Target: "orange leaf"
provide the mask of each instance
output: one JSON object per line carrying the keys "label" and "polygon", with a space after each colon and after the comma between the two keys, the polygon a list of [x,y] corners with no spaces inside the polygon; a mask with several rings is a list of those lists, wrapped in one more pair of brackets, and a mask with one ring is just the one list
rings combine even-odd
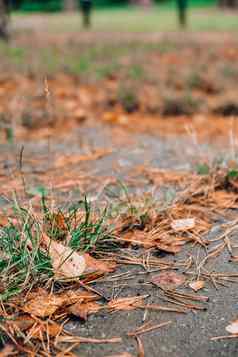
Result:
{"label": "orange leaf", "polygon": [[114,299],[109,302],[108,305],[109,308],[115,311],[120,310],[129,311],[141,306],[143,304],[143,300],[145,296],[136,296],[134,297],[129,297]]}
{"label": "orange leaf", "polygon": [[203,288],[204,288],[205,284],[205,282],[201,280],[196,280],[198,281],[191,282],[189,285],[193,290],[197,292],[199,290]]}
{"label": "orange leaf", "polygon": [[88,315],[99,311],[101,307],[98,303],[94,302],[90,302],[84,303],[79,302],[72,305],[68,308],[68,312],[85,320],[86,320]]}
{"label": "orange leaf", "polygon": [[110,262],[99,260],[96,259],[89,255],[90,254],[85,253],[83,256],[85,260],[86,266],[86,272],[89,273],[93,272],[108,273],[114,271],[115,269],[116,264],[114,262]]}
{"label": "orange leaf", "polygon": [[52,294],[48,295],[48,294],[45,290],[41,289],[38,290],[38,291],[31,294],[29,299],[26,303],[23,308],[23,311],[30,314],[34,316],[43,317],[47,317],[51,315],[60,307],[65,303],[65,298],[63,297]]}
{"label": "orange leaf", "polygon": [[185,282],[185,277],[182,275],[172,271],[164,271],[157,275],[152,278],[152,283],[156,285],[165,290],[172,290],[181,285]]}
{"label": "orange leaf", "polygon": [[52,322],[48,323],[40,323],[32,327],[28,334],[30,336],[33,338],[41,340],[47,339],[49,335],[49,337],[55,337],[59,335],[62,332],[63,328],[62,326],[56,323]]}

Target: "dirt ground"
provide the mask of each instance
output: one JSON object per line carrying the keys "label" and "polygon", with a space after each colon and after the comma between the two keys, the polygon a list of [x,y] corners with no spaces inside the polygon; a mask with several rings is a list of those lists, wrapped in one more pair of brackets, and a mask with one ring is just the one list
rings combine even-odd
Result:
{"label": "dirt ground", "polygon": [[[0,165],[0,205],[2,213],[11,209],[14,191],[21,205],[38,205],[41,189],[48,191],[54,206],[64,209],[81,199],[85,195],[96,205],[111,204],[118,189],[118,182],[123,182],[129,193],[136,196],[151,195],[160,206],[175,187],[169,183],[158,184],[155,179],[156,171],[193,173],[202,165],[212,166],[219,161],[225,167],[229,167],[229,162],[236,163],[238,103],[237,99],[238,57],[238,42],[233,34],[172,34],[168,35],[148,34],[124,34],[120,39],[121,50],[116,60],[120,67],[114,67],[100,79],[85,76],[84,71],[100,71],[104,62],[104,54],[96,54],[96,60],[87,57],[100,38],[109,52],[115,48],[108,34],[88,34],[76,39],[72,34],[48,34],[36,32],[45,23],[28,21],[21,30],[22,23],[19,18],[14,25],[16,34],[12,48],[1,60],[5,72],[0,75],[1,150]],[[65,327],[66,331],[83,337],[100,338],[122,337],[122,342],[113,344],[81,344],[75,348],[75,355],[83,357],[127,356],[125,352],[137,357],[207,357],[237,357],[238,342],[236,338],[221,340],[210,340],[214,337],[226,335],[225,329],[230,321],[237,319],[237,261],[230,262],[231,254],[226,249],[209,261],[201,274],[234,274],[234,282],[227,281],[218,285],[208,278],[204,288],[193,294],[209,297],[208,301],[197,304],[203,309],[190,308],[183,313],[136,309],[111,313],[102,310],[88,316],[87,320],[71,316]],[[161,270],[142,264],[137,265],[128,264],[118,264],[117,271],[89,285],[95,289],[109,302],[113,297],[146,296],[146,304],[160,304],[164,297],[160,289],[150,282]],[[172,254],[159,249],[149,252],[163,263],[169,262],[174,264],[177,273],[183,275],[189,271],[188,260],[193,259],[194,265],[190,272],[209,253],[193,242],[189,243],[178,253]],[[217,214],[205,239],[211,242],[211,252],[216,246],[216,238],[223,232],[224,224],[235,219],[237,210],[229,206],[225,214]],[[172,321],[169,325],[143,335],[144,355],[137,352],[136,340],[125,335],[150,319],[154,324]],[[48,56],[47,71],[40,62],[44,60],[39,54],[44,46],[50,50],[55,49],[57,66],[50,72],[52,53]],[[141,246],[133,245],[120,249],[120,254],[139,259],[146,254]],[[80,52],[89,62],[75,74],[75,57],[80,58]],[[71,47],[71,52],[68,61],[60,61],[61,55]],[[26,28],[33,28],[31,40],[26,33]],[[236,229],[230,239],[236,246]],[[36,51],[28,50],[37,39]],[[180,292],[194,292],[186,286]],[[128,74],[137,61],[130,79]],[[128,49],[132,43],[136,52]]]}

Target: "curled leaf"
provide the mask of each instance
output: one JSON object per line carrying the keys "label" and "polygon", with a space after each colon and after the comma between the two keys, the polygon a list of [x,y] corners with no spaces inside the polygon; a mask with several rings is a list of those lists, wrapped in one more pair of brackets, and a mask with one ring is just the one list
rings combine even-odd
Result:
{"label": "curled leaf", "polygon": [[86,262],[84,256],[79,254],[75,252],[69,247],[67,247],[55,241],[50,239],[47,235],[43,234],[43,239],[47,246],[52,262],[54,273],[56,278],[73,278],[78,277],[84,273],[86,268]]}
{"label": "curled leaf", "polygon": [[232,334],[238,334],[238,320],[236,320],[232,322],[227,326],[226,327],[226,331]]}

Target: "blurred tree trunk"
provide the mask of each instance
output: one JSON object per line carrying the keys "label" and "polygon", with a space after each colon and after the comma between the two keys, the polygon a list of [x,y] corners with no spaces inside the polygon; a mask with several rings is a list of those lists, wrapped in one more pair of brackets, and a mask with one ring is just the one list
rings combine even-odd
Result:
{"label": "blurred tree trunk", "polygon": [[0,0],[0,39],[7,40],[8,40],[9,35],[8,32],[9,18],[10,14],[10,10],[9,1],[7,0]]}
{"label": "blurred tree trunk", "polygon": [[234,8],[238,7],[238,0],[219,0],[219,3],[218,3],[220,7],[225,8]]}
{"label": "blurred tree trunk", "polygon": [[92,0],[80,0],[80,7],[82,15],[82,20],[83,28],[85,28],[86,29],[91,27],[91,19],[92,5]]}
{"label": "blurred tree trunk", "polygon": [[187,6],[188,8],[187,0],[177,0],[177,5],[178,15],[179,25],[182,27],[186,27],[187,23]]}

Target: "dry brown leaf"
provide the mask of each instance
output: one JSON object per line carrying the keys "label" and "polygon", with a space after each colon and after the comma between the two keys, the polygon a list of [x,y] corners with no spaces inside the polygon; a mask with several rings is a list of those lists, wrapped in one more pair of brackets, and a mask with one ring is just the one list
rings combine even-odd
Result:
{"label": "dry brown leaf", "polygon": [[189,285],[193,290],[197,292],[198,291],[203,288],[204,288],[205,284],[205,282],[201,280],[199,280],[189,283]]}
{"label": "dry brown leaf", "polygon": [[226,327],[226,331],[232,334],[238,334],[238,320],[236,320],[232,322],[227,326]]}
{"label": "dry brown leaf", "polygon": [[39,289],[38,291],[31,294],[30,295],[28,300],[24,306],[23,307],[23,311],[37,317],[47,317],[51,315],[60,307],[65,303],[65,297],[59,296],[53,294],[49,294],[43,289]]}
{"label": "dry brown leaf", "polygon": [[79,302],[69,306],[69,308],[67,310],[69,313],[79,317],[85,320],[87,319],[88,315],[94,313],[98,312],[101,308],[101,307],[98,303],[94,302],[90,302],[84,303]]}
{"label": "dry brown leaf", "polygon": [[161,288],[165,290],[172,290],[185,283],[185,277],[181,274],[171,271],[164,271],[155,276],[153,276],[151,282]]}
{"label": "dry brown leaf", "polygon": [[137,231],[130,231],[123,235],[123,240],[127,241],[125,242],[129,242],[133,245],[142,245],[146,248],[150,248],[156,245],[154,241],[150,239],[150,236],[148,232],[139,231],[135,230]]}
{"label": "dry brown leaf", "polygon": [[182,231],[186,231],[194,228],[195,226],[195,218],[188,218],[184,219],[180,219],[174,220],[171,222],[171,226],[173,230],[177,232]]}
{"label": "dry brown leaf", "polygon": [[116,263],[112,261],[104,261],[96,259],[89,255],[90,254],[85,253],[83,256],[85,260],[86,266],[86,273],[92,273],[94,272],[107,273],[115,271]]}
{"label": "dry brown leaf", "polygon": [[136,296],[134,297],[128,297],[115,299],[111,300],[108,304],[108,307],[114,311],[120,310],[129,311],[141,306],[143,304],[143,300],[145,296]]}
{"label": "dry brown leaf", "polygon": [[51,239],[45,234],[43,233],[42,238],[44,242],[47,246],[52,262],[54,273],[56,278],[77,278],[85,272],[86,266],[86,262],[84,256],[77,253],[73,251],[70,247],[66,247],[60,243],[57,242]]}
{"label": "dry brown leaf", "polygon": [[65,300],[67,301],[67,305],[76,304],[74,303],[82,302],[84,303],[94,301],[99,299],[100,298],[98,295],[91,293],[93,292],[82,291],[84,290],[79,290],[73,291],[75,290],[70,290],[65,292],[60,296],[64,296]]}
{"label": "dry brown leaf", "polygon": [[8,223],[8,217],[5,215],[0,215],[0,227],[6,226]]}
{"label": "dry brown leaf", "polygon": [[187,242],[184,238],[176,237],[172,236],[168,234],[162,234],[164,235],[160,235],[155,241],[156,247],[161,250],[166,252],[175,254],[181,251],[182,246]]}
{"label": "dry brown leaf", "polygon": [[16,355],[14,350],[14,346],[12,345],[7,345],[9,344],[5,345],[3,349],[1,349],[0,353],[0,357],[7,357],[12,355]]}
{"label": "dry brown leaf", "polygon": [[63,329],[62,325],[57,324],[57,323],[52,322],[50,323],[40,323],[36,325],[33,326],[30,330],[28,334],[31,338],[33,338],[41,340],[47,339],[49,337],[55,337],[61,334],[61,333]]}
{"label": "dry brown leaf", "polygon": [[35,321],[31,316],[27,315],[23,315],[11,320],[7,321],[8,326],[12,327],[16,330],[24,331],[30,328],[35,322]]}

